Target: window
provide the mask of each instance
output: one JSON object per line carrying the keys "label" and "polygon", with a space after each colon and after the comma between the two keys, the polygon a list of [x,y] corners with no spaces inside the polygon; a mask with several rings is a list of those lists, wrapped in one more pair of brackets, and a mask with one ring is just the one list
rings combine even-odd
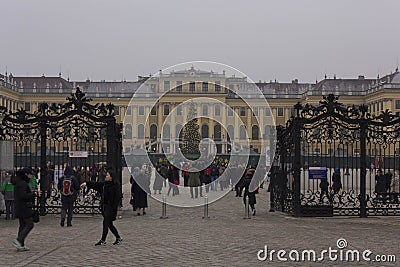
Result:
{"label": "window", "polygon": [[227,130],[228,134],[227,139],[228,137],[228,141],[233,140],[234,138],[234,129],[233,125],[228,125]]}
{"label": "window", "polygon": [[190,82],[189,87],[189,91],[194,92],[195,90],[195,82]]}
{"label": "window", "polygon": [[259,112],[258,107],[253,107],[253,116],[258,116],[259,114]]}
{"label": "window", "polygon": [[131,115],[132,113],[132,106],[128,106],[126,110],[126,115]]}
{"label": "window", "polygon": [[295,108],[291,108],[291,116],[296,116],[296,112]]}
{"label": "window", "polygon": [[119,115],[119,108],[120,107],[116,106],[114,108],[115,115]]}
{"label": "window", "polygon": [[164,91],[169,91],[170,89],[170,81],[164,81]]}
{"label": "window", "polygon": [[252,128],[252,140],[258,140],[259,138],[259,127],[257,125],[253,125]]}
{"label": "window", "polygon": [[214,127],[214,140],[217,141],[221,141],[221,126],[218,124],[217,123]]}
{"label": "window", "polygon": [[139,124],[138,127],[138,138],[140,139],[144,139],[144,126],[143,124]]}
{"label": "window", "polygon": [[232,85],[229,85],[229,89],[230,91],[234,91],[234,85],[230,84]]}
{"label": "window", "polygon": [[168,124],[164,124],[162,130],[162,139],[165,140],[170,140],[170,125]]}
{"label": "window", "polygon": [[30,108],[30,103],[25,103],[25,109],[26,111],[30,111],[31,107]]}
{"label": "window", "polygon": [[400,100],[396,100],[395,104],[395,108],[398,109],[400,109]]}
{"label": "window", "polygon": [[164,114],[165,116],[169,115],[169,105],[165,104],[167,105],[164,105]]}
{"label": "window", "polygon": [[157,107],[155,106],[153,106],[151,110],[151,115],[153,116],[157,115]]}
{"label": "window", "polygon": [[221,108],[219,104],[216,104],[215,107],[215,116],[220,116],[221,114]]}
{"label": "window", "polygon": [[125,129],[125,138],[128,139],[132,139],[132,128],[131,124],[126,124]]}
{"label": "window", "polygon": [[284,113],[283,111],[284,111],[282,107],[279,107],[278,110],[278,116],[282,117]]}
{"label": "window", "polygon": [[204,116],[208,116],[208,105],[203,105],[202,108],[202,115]]}
{"label": "window", "polygon": [[272,134],[273,134],[271,130],[272,130],[271,126],[270,125],[266,125],[264,126],[264,130],[263,139],[266,140],[272,138]]}
{"label": "window", "polygon": [[247,137],[246,126],[244,125],[240,125],[240,130],[239,128],[240,132],[239,135],[240,140],[245,140]]}
{"label": "window", "polygon": [[240,107],[240,116],[246,116],[246,108],[244,107]]}
{"label": "window", "polygon": [[150,127],[150,138],[153,140],[157,139],[157,126],[154,124],[153,123]]}
{"label": "window", "polygon": [[178,116],[181,116],[183,112],[182,111],[182,105],[178,105],[177,107],[177,111],[176,112]]}
{"label": "window", "polygon": [[202,138],[208,138],[209,136],[209,129],[208,125],[204,124],[203,126],[202,124],[201,130]]}
{"label": "window", "polygon": [[144,106],[139,106],[139,115],[142,115],[140,116],[144,115]]}
{"label": "window", "polygon": [[203,82],[202,85],[202,90],[203,92],[207,92],[208,90],[208,82]]}
{"label": "window", "polygon": [[177,81],[176,91],[181,92],[182,92],[182,81]]}
{"label": "window", "polygon": [[269,107],[266,107],[265,110],[265,116],[271,116],[271,111]]}
{"label": "window", "polygon": [[220,87],[220,81],[215,81],[215,90],[216,92],[220,92],[221,88]]}
{"label": "window", "polygon": [[232,117],[233,115],[233,109],[231,107],[227,107],[228,109],[228,116]]}

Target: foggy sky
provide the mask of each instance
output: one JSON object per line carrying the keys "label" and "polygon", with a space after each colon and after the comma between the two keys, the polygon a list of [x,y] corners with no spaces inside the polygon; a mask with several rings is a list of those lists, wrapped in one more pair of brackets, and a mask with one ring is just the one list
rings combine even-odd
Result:
{"label": "foggy sky", "polygon": [[247,74],[251,79],[267,81],[276,79],[283,82],[289,82],[296,78],[301,82],[314,82],[322,79],[325,74],[332,78],[335,73],[338,78],[355,78],[359,75],[373,78],[391,73],[400,63],[400,1],[341,0],[329,1],[318,0],[312,1],[289,0],[269,1],[199,1],[67,0],[1,0],[0,5],[0,73],[11,72],[16,76],[35,75],[57,76],[61,69],[63,77],[78,80],[136,80],[138,75],[147,75],[169,66],[188,61],[201,60],[215,61],[229,65]]}

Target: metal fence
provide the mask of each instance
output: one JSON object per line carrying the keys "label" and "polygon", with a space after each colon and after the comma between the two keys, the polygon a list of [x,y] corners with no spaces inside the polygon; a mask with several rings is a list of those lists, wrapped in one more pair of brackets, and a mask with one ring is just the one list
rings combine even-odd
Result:
{"label": "metal fence", "polygon": [[[81,170],[77,176],[79,180],[101,180],[99,170],[104,165],[116,172],[121,180],[122,172],[121,161],[122,153],[121,138],[122,126],[116,122],[113,104],[90,104],[91,99],[86,98],[84,93],[77,88],[76,92],[67,98],[67,102],[62,104],[41,103],[36,111],[31,113],[21,108],[15,112],[11,112],[4,107],[0,107],[0,140],[5,140],[13,142],[13,154],[7,156],[14,159],[14,170],[24,167],[32,167],[38,171],[39,185],[43,194],[40,200],[40,214],[53,213],[59,213],[61,208],[61,199],[57,187],[58,179],[62,174],[66,164]],[[74,212],[79,213],[99,213],[99,196],[94,192],[90,191],[82,193],[77,199]]]}
{"label": "metal fence", "polygon": [[303,105],[299,104],[295,105],[296,113],[287,123],[285,127],[278,128],[277,141],[277,154],[275,162],[275,167],[272,172],[272,208],[300,216],[356,215],[362,217],[369,215],[400,215],[400,188],[399,181],[400,159],[400,117],[387,110],[376,116],[369,114],[367,106],[345,106],[338,102],[338,98],[331,94],[326,97],[321,101],[319,106]]}

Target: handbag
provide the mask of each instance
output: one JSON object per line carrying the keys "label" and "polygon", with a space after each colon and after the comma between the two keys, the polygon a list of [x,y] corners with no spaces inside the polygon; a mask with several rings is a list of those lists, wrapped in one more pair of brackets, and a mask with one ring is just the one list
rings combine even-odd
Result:
{"label": "handbag", "polygon": [[129,201],[130,205],[134,205],[133,195],[132,197],[131,195],[130,202]]}

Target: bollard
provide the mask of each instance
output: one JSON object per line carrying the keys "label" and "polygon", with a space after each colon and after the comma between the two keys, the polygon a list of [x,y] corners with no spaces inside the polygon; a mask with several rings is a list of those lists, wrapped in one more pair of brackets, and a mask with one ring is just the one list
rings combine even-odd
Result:
{"label": "bollard", "polygon": [[204,200],[205,204],[204,205],[204,216],[201,218],[205,219],[209,219],[210,218],[208,214],[208,197],[209,196],[205,195]]}
{"label": "bollard", "polygon": [[249,195],[245,196],[245,217],[242,219],[250,219],[251,217],[250,218],[249,203],[249,196],[247,196]]}
{"label": "bollard", "polygon": [[162,211],[162,217],[161,215],[160,219],[167,219],[168,217],[166,215],[166,197],[167,196],[163,195]]}

